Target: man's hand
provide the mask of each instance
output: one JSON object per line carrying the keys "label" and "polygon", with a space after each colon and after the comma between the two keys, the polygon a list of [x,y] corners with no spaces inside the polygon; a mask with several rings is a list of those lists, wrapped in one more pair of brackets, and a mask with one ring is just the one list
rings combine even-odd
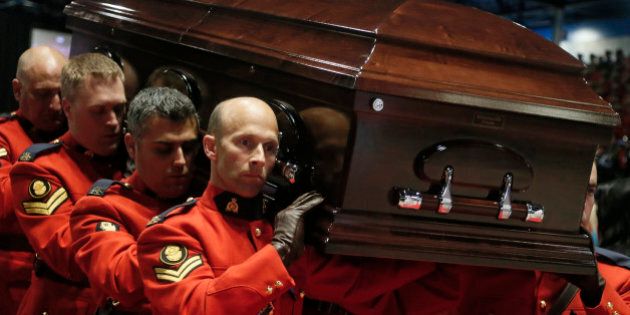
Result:
{"label": "man's hand", "polygon": [[299,196],[291,205],[278,213],[275,218],[274,231],[274,235],[271,243],[278,252],[285,266],[287,267],[304,252],[304,214],[321,203],[324,199],[319,193],[312,191]]}

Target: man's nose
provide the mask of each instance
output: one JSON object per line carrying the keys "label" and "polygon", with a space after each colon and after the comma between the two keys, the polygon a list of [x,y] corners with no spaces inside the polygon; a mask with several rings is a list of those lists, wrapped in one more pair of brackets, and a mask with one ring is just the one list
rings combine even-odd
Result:
{"label": "man's nose", "polygon": [[182,147],[180,147],[176,149],[175,156],[173,162],[173,166],[180,168],[186,166],[186,155]]}
{"label": "man's nose", "polygon": [[116,127],[121,124],[121,117],[113,110],[109,110],[109,111],[106,118],[106,125]]}
{"label": "man's nose", "polygon": [[262,144],[258,144],[253,150],[250,158],[250,162],[254,164],[264,164],[265,160],[265,152]]}
{"label": "man's nose", "polygon": [[50,108],[53,110],[57,111],[61,111],[61,97],[59,93],[55,93],[52,97],[50,103]]}

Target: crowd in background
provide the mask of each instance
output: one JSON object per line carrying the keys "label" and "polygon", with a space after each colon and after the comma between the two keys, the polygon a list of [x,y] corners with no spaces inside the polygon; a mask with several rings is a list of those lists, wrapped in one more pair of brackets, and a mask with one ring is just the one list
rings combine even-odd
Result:
{"label": "crowd in background", "polygon": [[630,212],[625,210],[630,200],[630,166],[628,162],[630,155],[630,104],[630,55],[626,56],[620,48],[615,53],[608,51],[602,56],[590,55],[586,64],[584,77],[595,92],[612,105],[613,109],[619,113],[622,123],[617,127],[609,145],[601,148],[597,153],[596,159],[599,181],[599,185],[596,197],[598,204],[597,218],[598,224],[598,241],[601,246],[616,250],[630,255],[630,231],[627,227],[630,222]]}

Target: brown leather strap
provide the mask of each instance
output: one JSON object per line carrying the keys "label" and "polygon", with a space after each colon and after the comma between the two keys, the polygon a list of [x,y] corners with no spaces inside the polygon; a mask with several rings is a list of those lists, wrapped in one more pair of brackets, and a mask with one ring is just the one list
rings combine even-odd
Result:
{"label": "brown leather strap", "polygon": [[568,306],[575,296],[580,289],[571,283],[567,283],[562,292],[557,299],[553,304],[549,311],[549,315],[560,315]]}

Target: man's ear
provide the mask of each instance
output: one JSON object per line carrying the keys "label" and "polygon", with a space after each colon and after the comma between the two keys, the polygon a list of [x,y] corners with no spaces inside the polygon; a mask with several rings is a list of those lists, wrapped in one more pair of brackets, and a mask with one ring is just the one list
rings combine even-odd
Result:
{"label": "man's ear", "polygon": [[216,139],[214,135],[205,135],[202,140],[204,152],[207,157],[212,161],[216,161]]}
{"label": "man's ear", "polygon": [[135,161],[135,144],[136,142],[134,138],[130,133],[126,133],[124,136],[124,144],[130,158]]}
{"label": "man's ear", "polygon": [[70,102],[66,97],[62,98],[62,109],[67,120],[69,120],[71,119],[70,114],[70,106],[71,106]]}
{"label": "man's ear", "polygon": [[21,96],[22,92],[22,85],[20,81],[16,78],[15,77],[12,81],[12,88],[15,100],[19,103]]}

